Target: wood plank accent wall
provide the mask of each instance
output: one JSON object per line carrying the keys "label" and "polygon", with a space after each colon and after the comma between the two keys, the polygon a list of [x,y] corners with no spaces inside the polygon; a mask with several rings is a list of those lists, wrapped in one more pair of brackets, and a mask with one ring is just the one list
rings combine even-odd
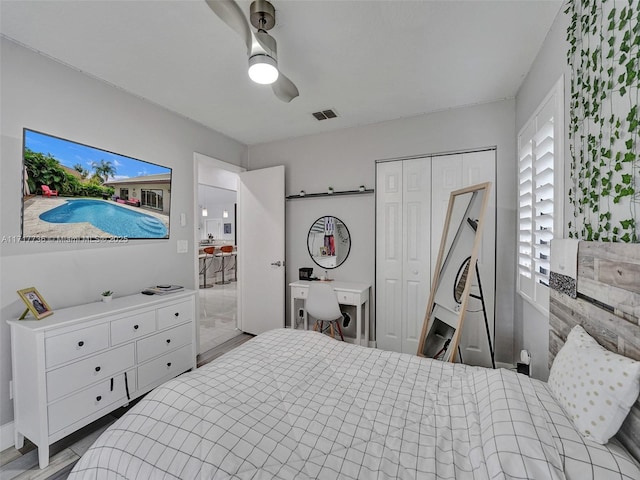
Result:
{"label": "wood plank accent wall", "polygon": [[[604,347],[611,351],[640,361],[640,245],[597,242],[580,242],[578,252],[578,299],[573,299],[557,291],[550,291],[549,366],[564,343],[569,332],[575,325],[579,324]],[[640,461],[640,397],[634,405],[616,437],[636,459]],[[581,295],[594,300],[584,299]]]}

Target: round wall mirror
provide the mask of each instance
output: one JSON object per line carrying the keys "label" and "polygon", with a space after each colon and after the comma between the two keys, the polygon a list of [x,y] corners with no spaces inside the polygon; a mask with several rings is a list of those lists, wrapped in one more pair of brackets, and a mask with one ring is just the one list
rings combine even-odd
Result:
{"label": "round wall mirror", "polygon": [[349,231],[344,223],[338,218],[331,216],[325,216],[316,220],[312,225],[309,231],[307,241],[309,254],[314,262],[321,267],[325,269],[331,269],[336,268],[342,264],[349,255],[351,244]]}

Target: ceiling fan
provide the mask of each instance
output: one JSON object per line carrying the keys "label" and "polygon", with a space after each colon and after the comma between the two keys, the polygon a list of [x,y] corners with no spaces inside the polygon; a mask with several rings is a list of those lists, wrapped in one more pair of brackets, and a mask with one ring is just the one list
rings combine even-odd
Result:
{"label": "ceiling fan", "polygon": [[299,91],[292,81],[279,71],[277,64],[277,45],[275,39],[266,32],[275,26],[275,8],[268,0],[256,0],[251,3],[249,19],[258,32],[252,31],[246,18],[239,6],[234,0],[205,0],[207,4],[215,14],[244,39],[249,57],[249,76],[254,82],[264,84],[271,84],[273,92],[281,100],[288,103],[299,95]]}

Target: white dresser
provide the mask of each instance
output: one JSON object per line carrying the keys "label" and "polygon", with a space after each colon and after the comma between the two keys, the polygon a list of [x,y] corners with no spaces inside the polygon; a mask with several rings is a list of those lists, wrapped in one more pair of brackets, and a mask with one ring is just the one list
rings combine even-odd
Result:
{"label": "white dresser", "polygon": [[12,370],[15,436],[15,447],[21,448],[26,437],[38,446],[40,469],[49,464],[49,445],[147,392],[174,376],[196,367],[195,318],[195,291],[186,290],[177,293],[151,296],[139,294],[114,299],[110,303],[96,302],[55,311],[53,315],[42,320],[8,320],[11,330]]}

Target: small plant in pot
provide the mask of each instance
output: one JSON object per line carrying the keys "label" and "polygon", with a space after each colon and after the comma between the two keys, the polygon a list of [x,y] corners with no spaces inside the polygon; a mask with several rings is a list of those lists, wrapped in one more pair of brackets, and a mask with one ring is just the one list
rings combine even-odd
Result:
{"label": "small plant in pot", "polygon": [[110,302],[112,299],[113,293],[111,290],[107,290],[103,292],[102,293],[102,301],[106,303],[106,302]]}

